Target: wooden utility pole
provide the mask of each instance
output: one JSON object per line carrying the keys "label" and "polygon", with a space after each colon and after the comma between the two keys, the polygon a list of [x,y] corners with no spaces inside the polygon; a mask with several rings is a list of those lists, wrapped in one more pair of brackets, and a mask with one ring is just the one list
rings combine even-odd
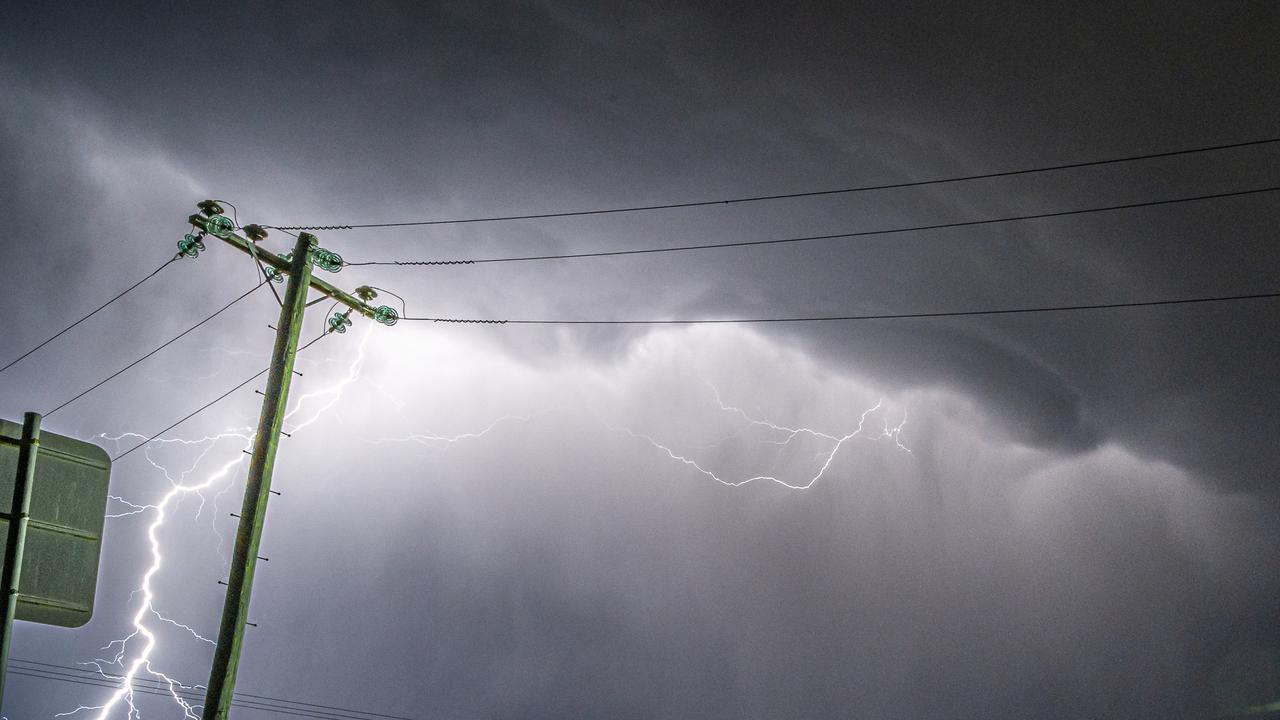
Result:
{"label": "wooden utility pole", "polygon": [[243,228],[246,238],[236,233],[234,223],[223,215],[219,202],[207,200],[197,204],[203,214],[192,214],[188,219],[198,235],[187,235],[178,245],[180,253],[193,257],[205,249],[203,239],[211,235],[252,256],[262,265],[267,281],[278,281],[288,276],[260,418],[254,442],[219,632],[201,720],[228,720],[248,616],[251,592],[268,501],[276,451],[283,424],[300,332],[310,288],[350,308],[328,320],[328,331],[344,332],[351,311],[386,325],[395,325],[400,315],[385,304],[375,308],[366,302],[378,294],[368,287],[358,288],[354,296],[312,275],[313,264],[331,272],[338,272],[344,265],[340,256],[317,246],[317,238],[308,232],[299,233],[292,255],[282,257],[256,245],[268,234],[261,226],[248,225]]}
{"label": "wooden utility pole", "polygon": [[273,466],[284,418],[312,270],[311,252],[315,242],[314,236],[304,233],[299,236],[293,251],[258,428],[255,436],[216,648],[203,710],[203,720],[224,720],[228,718],[243,641],[259,547],[269,498]]}

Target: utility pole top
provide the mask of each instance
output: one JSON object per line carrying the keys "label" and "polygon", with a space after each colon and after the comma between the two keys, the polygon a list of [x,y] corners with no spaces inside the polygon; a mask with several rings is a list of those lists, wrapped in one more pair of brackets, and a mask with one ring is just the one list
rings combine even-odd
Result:
{"label": "utility pole top", "polygon": [[[188,219],[191,225],[203,235],[211,235],[256,258],[275,271],[274,276],[268,271],[268,278],[281,278],[290,271],[290,260],[257,246],[255,242],[236,233],[227,217],[216,213],[209,216],[201,214],[191,214]],[[361,298],[346,292],[319,278],[312,276],[309,283],[311,287],[363,316],[389,326],[397,322],[400,316],[393,308],[384,305],[375,308]],[[314,261],[318,266],[331,272],[336,272],[342,268],[342,256],[319,247],[316,237],[309,233],[301,232],[298,239],[310,245]],[[246,226],[246,231],[259,239],[267,235],[258,225]],[[202,249],[203,245],[196,236],[187,236]],[[222,209],[215,205],[206,210],[201,202],[202,210],[208,212]]]}

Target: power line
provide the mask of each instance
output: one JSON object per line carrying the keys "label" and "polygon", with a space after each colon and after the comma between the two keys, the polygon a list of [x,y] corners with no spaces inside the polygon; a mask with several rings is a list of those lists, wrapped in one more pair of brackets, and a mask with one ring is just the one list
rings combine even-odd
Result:
{"label": "power line", "polygon": [[[298,707],[280,706],[249,701],[237,700],[231,704],[235,707],[297,717],[312,718],[316,720],[369,720],[365,716],[349,715],[342,715]],[[19,676],[56,681],[108,689],[118,689],[118,686],[108,681],[104,682],[89,678],[79,678],[60,673],[30,670],[23,668],[13,668],[10,673]],[[133,687],[132,693],[172,698],[173,694],[164,689],[156,688]],[[194,701],[193,706],[200,706],[199,696],[192,696],[189,691],[178,691],[177,695],[187,701]]]}
{"label": "power line", "polygon": [[212,406],[267,372],[269,368],[265,368],[191,413],[126,450],[111,459],[113,463],[118,461],[138,449],[178,426]]}
{"label": "power line", "polygon": [[573,259],[649,254],[797,243],[824,240],[857,238],[986,225],[1142,208],[1261,194],[1280,190],[1280,185],[1260,188],[1177,198],[1051,212],[875,230],[750,241],[740,241],[655,248],[504,257],[463,260],[345,262],[352,266],[376,265],[419,266],[458,265]]}
{"label": "power line", "polygon": [[[261,370],[189,414],[114,457],[110,459],[114,463],[166,433],[234,393],[270,370],[270,366]],[[299,348],[296,352],[301,352],[325,337],[327,335],[321,335]]]}
{"label": "power line", "polygon": [[1078,311],[1178,305],[1267,299],[1280,297],[1280,291],[1266,293],[1097,304],[1085,304],[1021,308],[907,313],[773,318],[702,319],[616,320],[578,320],[474,319],[419,317],[402,317],[401,320],[470,324],[577,325],[683,325],[706,324],[744,324],[911,319]]}
{"label": "power line", "polygon": [[271,700],[289,703],[295,705],[319,708],[342,712],[354,713],[375,718],[386,718],[390,720],[414,720],[407,717],[339,707],[299,701],[280,700],[275,698],[247,693],[235,692],[236,699],[233,704],[244,702],[241,698],[246,698],[267,700]]}
{"label": "power line", "polygon": [[213,313],[147,353],[136,359],[92,386],[43,414],[46,418],[88,394],[164,349],[191,332],[202,326],[250,295],[265,283],[260,283],[255,286]]}
{"label": "power line", "polygon": [[[248,693],[236,692],[235,705],[254,709],[273,710],[277,709],[296,710],[307,712],[306,708],[317,708],[324,715],[308,715],[312,717],[335,717],[332,713],[348,713],[361,716],[358,720],[367,720],[371,718],[384,718],[388,720],[414,720],[408,717],[296,700],[292,700]],[[82,679],[102,683],[111,683],[107,687],[119,688],[113,679],[92,670],[82,668],[28,660],[14,659],[13,662],[36,667],[16,667],[22,670],[34,673],[45,673],[73,679]],[[168,684],[157,679],[135,678],[132,682],[142,686],[133,688],[140,693],[151,690],[159,690],[162,695],[169,696]],[[195,686],[185,686],[178,691],[179,695],[198,694],[202,688]],[[339,717],[352,717],[348,715]]]}
{"label": "power line", "polygon": [[433,220],[356,224],[297,226],[263,226],[283,230],[335,230],[443,225],[542,219],[675,209],[810,197],[916,187],[1013,176],[1078,168],[1103,166],[1113,164],[1265,145],[1280,142],[1280,138],[1265,139],[1111,158],[969,175],[823,190],[658,204],[528,214]]}
{"label": "power line", "polygon": [[[50,672],[14,667],[9,670],[10,674],[14,675],[72,683],[95,687],[113,688],[116,686],[103,682],[96,682],[88,678],[82,679],[73,678]],[[169,696],[167,692],[136,687],[135,692],[152,695]]]}
{"label": "power line", "polygon": [[39,350],[118,300],[156,275],[169,265],[180,258],[182,254],[178,254],[168,260],[153,271],[89,313],[69,325],[0,368],[0,374],[27,357]]}

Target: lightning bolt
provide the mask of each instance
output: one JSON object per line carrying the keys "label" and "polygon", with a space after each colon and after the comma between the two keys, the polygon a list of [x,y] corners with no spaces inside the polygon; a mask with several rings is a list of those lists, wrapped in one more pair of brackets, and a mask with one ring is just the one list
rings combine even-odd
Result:
{"label": "lightning bolt", "polygon": [[907,421],[906,412],[896,425],[891,425],[886,412],[882,417],[882,429],[875,435],[863,435],[869,416],[883,409],[885,404],[883,399],[861,413],[856,427],[850,432],[840,435],[823,432],[806,427],[790,427],[754,417],[741,408],[725,404],[716,386],[708,384],[721,411],[737,416],[747,423],[747,428],[762,428],[775,435],[765,443],[788,447],[797,437],[806,436],[828,443],[830,448],[816,455],[822,462],[816,472],[803,482],[789,482],[775,475],[759,474],[739,479],[726,479],[689,456],[678,452],[650,435],[623,428],[624,432],[633,438],[645,441],[674,461],[692,468],[702,475],[726,486],[739,487],[758,481],[769,481],[793,490],[807,490],[825,475],[835,457],[846,443],[856,437],[863,437],[872,440],[889,439],[900,451],[911,452],[901,441],[902,430]]}
{"label": "lightning bolt", "polygon": [[502,416],[494,420],[481,430],[451,435],[440,435],[432,433],[417,433],[397,438],[368,439],[364,441],[372,444],[403,443],[412,442],[430,446],[450,445],[460,441],[481,438],[488,434],[502,424],[510,422],[528,422],[533,419],[533,415],[516,415],[512,414]]}
{"label": "lightning bolt", "polygon": [[[774,435],[763,443],[784,447],[801,437],[808,437],[826,444],[826,448],[814,457],[820,462],[817,471],[804,482],[789,482],[775,475],[761,474],[739,479],[726,479],[686,454],[679,453],[651,435],[617,427],[602,421],[604,425],[647,443],[665,454],[669,459],[690,467],[702,475],[726,486],[738,487],[757,481],[769,481],[794,490],[808,489],[825,475],[837,455],[847,442],[859,437],[869,440],[889,440],[899,451],[912,452],[902,441],[902,433],[908,419],[905,411],[895,424],[891,419],[883,399],[860,413],[856,427],[850,432],[838,435],[805,427],[790,427],[752,416],[743,409],[725,403],[718,389],[710,383],[706,383],[713,393],[719,409],[744,421],[744,427],[733,436],[744,434],[754,427]],[[526,423],[551,411],[545,410],[531,415],[503,415],[480,430],[452,435],[417,433],[395,438],[365,439],[370,444],[400,443],[416,443],[429,446],[446,447],[460,441],[481,438],[506,422]],[[878,413],[878,423],[871,417]]]}
{"label": "lightning bolt", "polygon": [[[113,655],[86,664],[119,685],[102,705],[82,706],[56,716],[63,717],[96,710],[95,720],[105,720],[114,712],[126,707],[126,720],[142,717],[134,697],[135,684],[143,680],[168,689],[168,695],[184,717],[196,720],[199,706],[181,696],[204,686],[182,684],[152,664],[162,630],[180,632],[197,642],[215,644],[193,627],[161,612],[153,582],[164,570],[164,548],[159,536],[177,507],[187,497],[195,495],[200,504],[195,513],[198,520],[207,503],[212,502],[216,519],[218,500],[234,488],[236,473],[249,455],[239,452],[199,480],[190,480],[224,442],[236,440],[244,451],[252,446],[253,429],[246,426],[196,438],[165,438],[150,441],[143,455],[169,483],[168,491],[156,502],[145,504],[112,495],[115,506],[109,518],[151,515],[147,531],[151,562],[129,600],[138,603],[131,620],[133,631],[102,648]],[[813,458],[817,468],[800,481],[784,479],[781,473],[759,473],[737,478],[711,470],[707,463],[648,434],[621,427],[631,438],[643,441],[669,458],[724,486],[739,487],[758,481],[768,481],[796,491],[810,488],[827,474],[839,452],[855,438],[890,441],[900,451],[911,452],[901,439],[907,417],[905,413],[894,423],[883,399],[858,413],[856,426],[847,432],[829,432],[803,426],[793,427],[756,416],[739,407],[726,403],[718,389],[708,383],[719,411],[741,425],[735,435],[764,434],[761,443],[785,449],[801,439],[823,445]],[[291,436],[312,426],[336,406],[347,389],[361,378],[369,332],[365,332],[343,378],[320,389],[296,396],[285,416],[286,430]],[[502,415],[478,429],[451,435],[424,431],[401,437],[364,440],[370,443],[412,443],[445,448],[462,441],[480,438],[509,423],[530,423],[541,413]],[[193,459],[176,470],[155,459],[150,450],[168,444],[199,449]],[[118,443],[125,438],[146,438],[131,433],[105,438]],[[394,400],[395,396],[370,380],[372,388]],[[214,523],[220,554],[224,542]],[[317,363],[328,364],[335,361],[322,357]]]}
{"label": "lightning bolt", "polygon": [[[104,720],[112,710],[122,702],[128,705],[127,718],[138,717],[140,713],[134,702],[133,684],[136,677],[144,672],[165,683],[174,702],[182,709],[184,717],[198,720],[194,707],[178,694],[177,690],[185,687],[152,666],[151,657],[159,639],[147,623],[150,616],[163,617],[156,608],[156,600],[152,582],[163,566],[163,555],[158,535],[170,513],[171,506],[176,500],[189,493],[199,493],[230,474],[244,459],[236,458],[226,463],[200,483],[184,484],[170,479],[171,487],[157,504],[141,505],[124,501],[133,511],[127,514],[134,514],[150,511],[154,516],[146,531],[150,546],[151,564],[144,574],[136,593],[141,596],[141,601],[132,619],[133,631],[125,637],[108,644],[104,649],[119,645],[119,651],[112,660],[96,659],[94,663],[103,677],[118,679],[122,683],[102,706],[81,706],[70,712],[57,714],[57,718],[72,715],[84,710],[99,710],[98,719]],[[129,663],[124,662],[130,642],[139,636],[145,640],[142,649]],[[125,672],[118,676],[108,675],[102,665],[110,666],[119,665]],[[211,642],[188,626],[183,626],[200,640]]]}
{"label": "lightning bolt", "polygon": [[[104,646],[103,650],[118,649],[110,659],[97,658],[85,665],[95,667],[101,677],[120,683],[102,705],[82,706],[54,717],[66,717],[85,711],[97,711],[96,720],[105,720],[116,708],[127,707],[125,719],[140,718],[141,712],[135,701],[135,683],[141,676],[150,676],[160,682],[186,719],[199,720],[197,712],[202,706],[186,701],[180,691],[203,690],[204,686],[183,684],[155,667],[151,661],[160,640],[151,623],[157,621],[182,631],[198,641],[216,645],[190,626],[162,614],[158,607],[153,581],[164,567],[164,554],[159,535],[174,511],[184,498],[194,495],[201,499],[195,515],[198,520],[207,500],[205,492],[217,486],[222,487],[213,499],[215,512],[218,498],[231,489],[236,472],[249,456],[242,451],[197,482],[187,481],[222,439],[242,440],[242,450],[249,451],[254,438],[251,428],[242,428],[194,439],[165,438],[151,440],[143,453],[149,463],[163,474],[171,487],[156,503],[140,504],[115,495],[109,498],[124,508],[106,517],[122,518],[149,513],[153,516],[147,528],[151,562],[130,598],[141,597],[137,609],[131,620],[132,632]],[[338,382],[322,389],[300,395],[285,416],[289,434],[296,434],[316,422],[340,400],[344,391],[359,379],[365,356],[365,347],[371,331],[371,327],[360,340],[356,354],[345,376]],[[200,451],[189,465],[174,475],[169,468],[152,457],[150,450],[152,445],[176,444],[200,447]],[[102,438],[118,443],[125,438],[147,439],[135,432]],[[129,660],[130,650],[139,636],[144,642]],[[214,524],[220,553],[224,539]],[[123,671],[115,675],[106,671],[117,666]]]}

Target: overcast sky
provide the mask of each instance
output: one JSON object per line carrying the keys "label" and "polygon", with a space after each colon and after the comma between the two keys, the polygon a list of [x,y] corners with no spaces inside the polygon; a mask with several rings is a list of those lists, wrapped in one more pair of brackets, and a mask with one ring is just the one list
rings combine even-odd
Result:
{"label": "overcast sky", "polygon": [[[1260,301],[1017,316],[738,326],[357,325],[304,352],[265,533],[238,690],[413,718],[1201,718],[1280,699],[1279,301]],[[630,4],[363,3],[201,7],[7,4],[0,11],[0,363],[6,363],[171,258],[199,199],[234,202],[240,223],[327,225],[465,218],[756,196],[974,174],[1274,138],[1280,125],[1280,7],[1273,3],[1028,3]],[[1266,193],[1105,213],[866,238],[629,257],[442,267],[353,266],[326,278],[349,290],[367,283],[403,296],[410,316],[575,320],[850,315],[1125,302],[1280,291],[1279,202]],[[1280,186],[1280,143],[1196,155],[926,187],[638,213],[408,228],[317,231],[321,243],[352,261],[458,259],[758,240],[935,224]],[[250,385],[115,466],[94,618],[75,631],[18,623],[12,657],[67,666],[116,654],[138,611],[153,525],[165,559],[153,582],[155,610],[207,637],[215,636],[247,457],[241,453],[261,401]],[[247,256],[212,240],[203,255],[182,261],[0,378],[0,417],[50,409],[253,287],[257,273]],[[45,421],[45,430],[97,441],[114,454],[192,411],[266,365],[279,307],[264,288],[183,340]],[[12,676],[3,707],[9,720],[43,718],[108,701],[112,689]],[[213,647],[152,614],[152,667],[189,683],[205,683]],[[142,718],[182,718],[173,701],[138,695]],[[154,509],[176,483],[209,485]],[[327,302],[308,311],[306,334],[319,335]],[[293,239],[274,230],[263,246],[283,254]],[[236,717],[287,717],[244,709]]]}

